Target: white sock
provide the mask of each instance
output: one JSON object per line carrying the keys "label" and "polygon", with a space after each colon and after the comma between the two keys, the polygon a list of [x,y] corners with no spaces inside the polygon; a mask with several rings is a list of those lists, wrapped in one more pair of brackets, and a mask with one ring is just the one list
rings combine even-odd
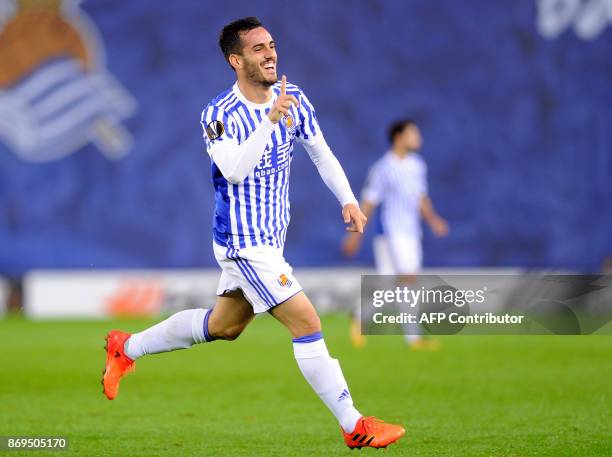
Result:
{"label": "white sock", "polygon": [[361,415],[354,407],[352,398],[337,359],[331,359],[320,331],[311,335],[293,339],[294,354],[301,372],[313,389],[335,416],[345,432],[349,433],[353,431]]}
{"label": "white sock", "polygon": [[194,344],[212,341],[212,339],[208,334],[208,320],[211,310],[205,309],[192,309],[179,312],[171,316],[167,319],[141,332],[133,334],[126,342],[124,350],[126,354],[130,359],[134,360],[144,355],[171,351],[190,347]]}
{"label": "white sock", "polygon": [[[420,324],[417,322],[413,323],[407,322],[403,324],[404,338],[407,343],[411,343],[420,340],[422,332]],[[416,316],[418,321],[420,315],[419,308],[419,303],[414,308],[410,309],[401,309],[401,311],[404,311]]]}

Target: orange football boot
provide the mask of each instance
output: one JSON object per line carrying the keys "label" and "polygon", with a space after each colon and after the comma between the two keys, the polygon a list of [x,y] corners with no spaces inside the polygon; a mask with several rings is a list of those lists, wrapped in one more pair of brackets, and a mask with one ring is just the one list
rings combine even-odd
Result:
{"label": "orange football boot", "polygon": [[119,388],[119,384],[122,377],[135,369],[135,362],[125,355],[124,350],[124,344],[131,335],[117,330],[113,330],[107,334],[105,349],[107,353],[105,370],[103,372],[103,376],[102,383],[103,387],[103,392],[109,400],[113,400],[117,396]]}
{"label": "orange football boot", "polygon": [[345,444],[352,449],[361,449],[362,447],[383,448],[398,441],[405,433],[405,429],[399,425],[390,424],[371,416],[369,417],[361,417],[357,423],[352,433],[344,433]]}

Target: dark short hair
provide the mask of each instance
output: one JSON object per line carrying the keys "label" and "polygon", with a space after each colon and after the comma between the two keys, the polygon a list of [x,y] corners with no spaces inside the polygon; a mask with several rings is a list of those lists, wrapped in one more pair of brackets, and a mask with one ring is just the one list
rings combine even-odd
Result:
{"label": "dark short hair", "polygon": [[411,119],[406,118],[395,122],[389,127],[388,134],[388,138],[391,145],[394,141],[396,136],[404,132],[405,128],[412,126],[416,126],[416,122]]}
{"label": "dark short hair", "polygon": [[236,20],[224,26],[219,36],[219,45],[224,56],[229,64],[229,56],[232,54],[241,54],[243,46],[241,41],[240,34],[262,26],[261,22],[256,17],[252,16]]}

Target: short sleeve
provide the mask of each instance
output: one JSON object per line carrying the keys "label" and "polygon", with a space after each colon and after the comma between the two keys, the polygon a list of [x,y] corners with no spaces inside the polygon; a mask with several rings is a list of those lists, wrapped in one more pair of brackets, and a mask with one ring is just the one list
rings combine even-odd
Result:
{"label": "short sleeve", "polygon": [[298,113],[299,117],[299,125],[296,134],[299,142],[302,143],[311,144],[315,142],[318,138],[317,138],[321,131],[319,126],[314,108],[304,93],[300,90]]}
{"label": "short sleeve", "polygon": [[228,115],[226,111],[214,105],[208,105],[203,111],[201,117],[201,124],[203,131],[203,136],[205,140],[207,152],[210,154],[213,147],[217,144],[227,141],[235,141],[237,132],[234,120]]}
{"label": "short sleeve", "polygon": [[375,164],[369,171],[364,188],[362,192],[362,200],[372,203],[376,205],[380,204],[383,199],[385,186],[384,175],[379,164]]}

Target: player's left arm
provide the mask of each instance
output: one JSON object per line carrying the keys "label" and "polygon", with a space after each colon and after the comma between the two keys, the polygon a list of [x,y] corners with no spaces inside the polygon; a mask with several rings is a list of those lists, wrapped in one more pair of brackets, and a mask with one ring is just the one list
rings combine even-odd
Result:
{"label": "player's left arm", "polygon": [[420,211],[422,216],[434,234],[439,237],[444,237],[448,235],[449,231],[449,227],[447,221],[436,212],[432,201],[427,194],[422,194],[420,202]]}
{"label": "player's left arm", "polygon": [[349,225],[346,231],[362,233],[367,222],[367,218],[360,208],[357,200],[352,191],[344,170],[326,142],[322,134],[320,132],[316,140],[311,143],[305,143],[304,146],[324,182],[336,197],[342,206],[342,214],[344,222]]}
{"label": "player's left arm", "polygon": [[427,168],[424,164],[423,168],[422,185],[422,191],[420,205],[421,215],[433,233],[439,237],[445,237],[449,232],[448,223],[444,218],[440,216],[434,207],[433,203],[427,194]]}
{"label": "player's left arm", "polygon": [[352,191],[344,170],[326,142],[318,124],[314,109],[304,94],[301,92],[298,112],[300,117],[300,121],[297,134],[299,140],[304,146],[310,158],[317,168],[323,181],[336,197],[342,206],[342,214],[344,222],[349,225],[346,231],[363,233],[367,218],[359,207],[358,202]]}

